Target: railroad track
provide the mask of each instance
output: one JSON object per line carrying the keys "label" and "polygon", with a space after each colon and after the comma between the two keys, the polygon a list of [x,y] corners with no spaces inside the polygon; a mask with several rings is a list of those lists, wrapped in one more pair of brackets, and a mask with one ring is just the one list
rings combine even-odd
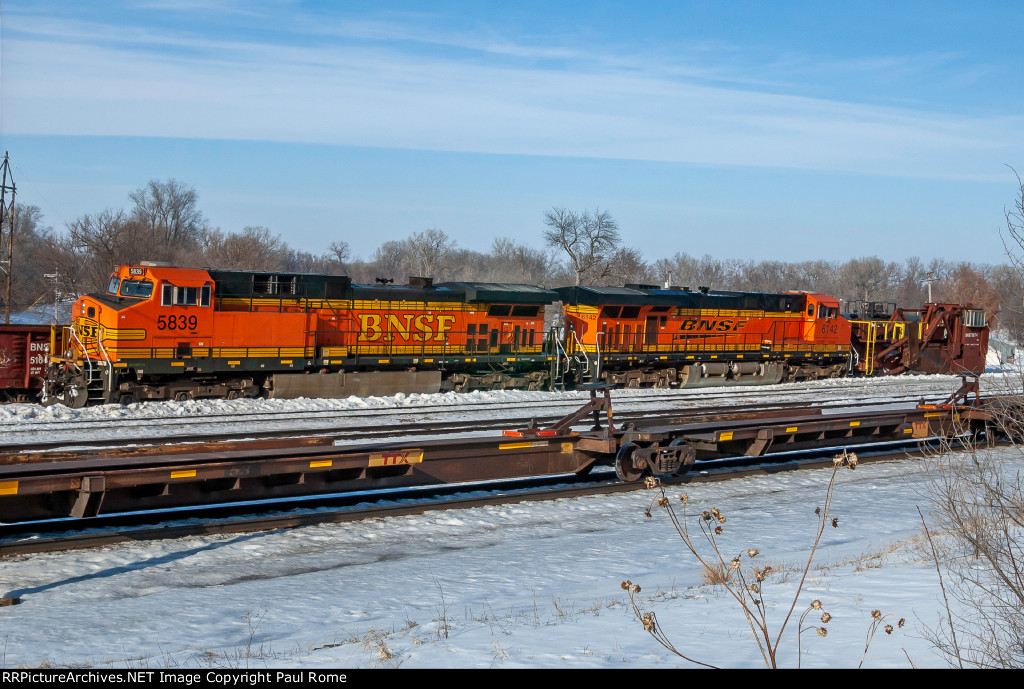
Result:
{"label": "railroad track", "polygon": [[[64,411],[70,416],[58,419],[41,418],[41,410],[31,407],[4,419],[0,412],[0,444],[24,447],[32,442],[47,443],[60,439],[67,441],[180,439],[185,436],[216,435],[224,428],[240,429],[234,435],[344,430],[356,433],[384,425],[412,425],[437,415],[460,414],[464,419],[501,416],[506,425],[528,417],[520,412],[523,407],[530,408],[530,416],[556,418],[579,406],[585,395],[566,393],[533,393],[534,399],[422,405],[361,409],[342,408],[318,409],[322,404],[345,404],[343,400],[309,402],[314,408],[279,410],[262,408],[257,411],[190,412],[202,403],[150,403],[139,408],[101,407]],[[875,399],[893,389],[898,392],[889,395],[894,401],[946,396],[958,386],[957,379],[943,376],[923,376],[914,378],[858,379],[748,388],[731,388],[711,394],[704,390],[616,390],[616,413],[641,412],[670,405],[678,408],[740,405],[751,400],[782,397],[793,402],[804,400],[814,402],[825,391],[835,395],[837,386],[842,389],[845,401],[854,402]],[[143,413],[157,405],[167,407],[177,413],[156,418]],[[231,404],[251,408],[255,404],[250,400],[241,400]],[[254,403],[264,407],[272,400]],[[181,426],[188,426],[189,432],[183,434]]]}
{"label": "railroad track", "polygon": [[[177,425],[178,433],[166,435],[149,442],[104,439],[68,441],[64,440],[24,440],[15,435],[6,435],[0,442],[0,464],[30,461],[44,452],[51,461],[60,455],[69,459],[79,459],[92,450],[105,450],[109,454],[145,454],[148,448],[160,448],[165,452],[169,443],[180,445],[209,444],[275,439],[329,439],[334,444],[365,442],[369,440],[406,438],[410,439],[457,434],[496,432],[524,428],[531,424],[541,427],[557,422],[564,414],[547,414],[539,415],[509,416],[498,419],[423,421],[409,420],[398,425],[381,427],[379,423],[335,429],[309,429],[301,432],[293,429],[252,430],[211,434],[190,432],[190,428]],[[741,414],[750,415],[807,407],[802,402],[777,402],[771,403],[683,408],[676,412],[663,412],[664,416],[693,420]],[[822,413],[923,400],[930,403],[941,402],[946,396],[926,397],[916,394],[892,395],[881,401],[830,401],[815,405]],[[651,418],[651,413],[642,410],[616,411],[615,422],[621,424]]]}

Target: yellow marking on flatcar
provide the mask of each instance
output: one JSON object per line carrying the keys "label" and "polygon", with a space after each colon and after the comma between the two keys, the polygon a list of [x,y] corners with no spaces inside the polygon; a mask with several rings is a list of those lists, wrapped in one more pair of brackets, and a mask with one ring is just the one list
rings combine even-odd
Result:
{"label": "yellow marking on flatcar", "polygon": [[862,422],[858,421],[851,421],[850,423],[849,421],[849,426],[852,427],[860,426]]}
{"label": "yellow marking on flatcar", "polygon": [[180,361],[173,361],[169,364],[173,367],[182,367],[184,366],[184,362]]}
{"label": "yellow marking on flatcar", "polygon": [[925,413],[923,416],[926,418],[938,417],[942,414],[938,412],[932,412],[930,413]]}
{"label": "yellow marking on flatcar", "polygon": [[15,481],[6,481],[0,482],[0,495],[16,495],[18,492],[18,487],[19,483],[16,479]]}
{"label": "yellow marking on flatcar", "polygon": [[563,454],[571,454],[573,451],[573,443],[569,442],[565,442],[560,444],[560,452]]}
{"label": "yellow marking on flatcar", "polygon": [[797,432],[798,428],[799,427],[787,427],[785,431],[785,432],[790,433]]}
{"label": "yellow marking on flatcar", "polygon": [[293,360],[289,360],[291,359],[287,360],[281,360],[280,363],[282,364],[286,364],[291,365],[293,362]]}
{"label": "yellow marking on flatcar", "polygon": [[332,460],[318,460],[316,461],[311,461],[309,465],[311,469],[312,468],[316,468],[331,467],[333,463]]}
{"label": "yellow marking on flatcar", "polygon": [[390,466],[405,465],[423,462],[423,451],[419,449],[412,450],[399,450],[388,452],[373,453],[369,455],[369,467],[384,466]]}
{"label": "yellow marking on flatcar", "polygon": [[902,431],[906,434],[910,434],[913,433],[913,428],[907,428]]}
{"label": "yellow marking on flatcar", "polygon": [[378,362],[378,364],[383,364],[390,363],[390,359],[379,359]]}
{"label": "yellow marking on flatcar", "polygon": [[535,447],[545,447],[549,445],[548,441],[533,441],[527,442],[501,444],[499,446],[499,450],[517,449]]}
{"label": "yellow marking on flatcar", "polygon": [[179,471],[172,471],[170,475],[171,479],[184,478],[196,477],[196,470],[183,470]]}
{"label": "yellow marking on flatcar", "polygon": [[720,432],[718,440],[721,441],[727,441],[732,440],[734,431],[728,431],[726,432]]}
{"label": "yellow marking on flatcar", "polygon": [[227,364],[231,366],[235,366],[240,365],[240,361],[236,360],[231,360],[233,361],[228,361]]}

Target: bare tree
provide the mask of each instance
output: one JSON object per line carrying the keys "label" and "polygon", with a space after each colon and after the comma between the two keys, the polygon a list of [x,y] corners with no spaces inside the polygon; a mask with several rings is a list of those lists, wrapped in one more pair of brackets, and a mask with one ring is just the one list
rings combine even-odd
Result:
{"label": "bare tree", "polygon": [[532,284],[544,286],[549,285],[553,270],[552,259],[549,254],[502,236],[493,240],[489,257],[490,266],[487,279],[498,282],[506,282]]}
{"label": "bare tree", "polygon": [[268,228],[261,226],[247,226],[238,233],[223,234],[220,230],[214,230],[204,233],[205,254],[210,266],[222,269],[275,271],[283,269],[288,258],[288,250],[280,235],[274,234]]}
{"label": "bare tree", "polygon": [[67,234],[70,245],[83,263],[81,275],[84,286],[91,291],[105,290],[110,272],[115,265],[133,264],[150,257],[150,248],[153,244],[151,229],[126,215],[123,210],[108,209],[91,215],[86,214],[67,223]]}
{"label": "bare tree", "polygon": [[132,217],[152,230],[156,239],[165,246],[192,247],[199,242],[206,227],[206,221],[198,205],[198,192],[193,188],[172,178],[164,182],[152,180],[129,195],[129,199],[135,204],[131,212]]}
{"label": "bare tree", "polygon": [[[987,422],[984,437],[969,432],[957,439],[960,444],[933,458],[928,472],[931,527],[925,526],[946,600],[947,618],[931,629],[928,637],[952,665],[988,668],[1024,667],[1024,479],[1019,469],[1024,450],[1024,374],[1004,379],[1005,388],[990,398],[987,407],[993,418]],[[1019,191],[1015,209],[1007,212],[1004,244],[1019,277],[1024,276],[1020,253],[1024,247],[1024,185],[1018,176]],[[1009,447],[995,447],[991,440],[997,436],[1008,438],[1014,443]],[[964,280],[973,280],[964,272]]]}
{"label": "bare tree", "polygon": [[422,232],[415,233],[406,240],[407,250],[420,276],[433,277],[442,269],[444,262],[455,248],[455,244],[445,232],[435,227]]}
{"label": "bare tree", "polygon": [[328,247],[329,254],[336,263],[342,266],[348,263],[351,258],[350,247],[347,241],[338,240],[330,243]]}
{"label": "bare tree", "polygon": [[602,279],[608,275],[611,257],[621,241],[621,237],[618,225],[609,212],[596,209],[592,214],[586,211],[582,213],[555,207],[545,213],[545,224],[549,229],[544,232],[546,245],[563,250],[566,254],[575,278],[575,285],[581,285],[585,279],[591,282]]}

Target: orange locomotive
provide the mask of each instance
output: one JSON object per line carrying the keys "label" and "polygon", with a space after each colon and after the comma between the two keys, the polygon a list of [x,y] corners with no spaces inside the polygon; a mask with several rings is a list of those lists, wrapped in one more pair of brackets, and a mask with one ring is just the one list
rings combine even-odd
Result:
{"label": "orange locomotive", "polygon": [[82,296],[74,306],[71,325],[65,330],[63,356],[51,356],[42,402],[81,407],[88,403],[130,402],[147,399],[185,400],[200,397],[333,397],[487,387],[518,387],[538,389],[549,385],[549,358],[545,347],[544,307],[557,299],[556,293],[535,286],[480,283],[433,284],[429,278],[414,278],[404,286],[356,285],[343,276],[182,269],[145,261],[139,265],[116,267],[106,293]]}
{"label": "orange locomotive", "polygon": [[839,302],[833,297],[808,293],[752,293],[680,288],[661,289],[648,285],[628,285],[624,287],[568,287],[556,289],[563,303],[566,323],[565,352],[583,363],[591,379],[633,387],[699,387],[719,385],[751,385],[846,375],[849,360],[851,325],[839,315]]}

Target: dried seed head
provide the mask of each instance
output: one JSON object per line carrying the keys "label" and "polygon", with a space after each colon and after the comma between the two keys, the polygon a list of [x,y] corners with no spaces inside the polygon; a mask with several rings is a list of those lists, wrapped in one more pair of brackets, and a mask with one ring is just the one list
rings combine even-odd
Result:
{"label": "dried seed head", "polygon": [[834,517],[831,522],[833,528],[838,528],[838,521],[839,521],[837,517]]}
{"label": "dried seed head", "polygon": [[890,624],[885,625],[885,632],[890,635],[893,631],[894,627]]}
{"label": "dried seed head", "polygon": [[716,535],[720,535],[722,534],[724,530],[721,526],[717,526],[715,529],[715,533]]}
{"label": "dried seed head", "polygon": [[817,599],[815,599],[811,604],[811,608],[815,609],[816,610],[822,609],[823,605],[821,601]]}
{"label": "dried seed head", "polygon": [[827,637],[828,631],[827,629],[823,627],[818,627],[817,632],[818,636],[823,637]]}
{"label": "dried seed head", "polygon": [[754,573],[755,577],[758,582],[763,582],[765,578],[765,576],[763,570],[759,570],[755,569]]}
{"label": "dried seed head", "polygon": [[827,612],[824,612],[820,619],[825,624],[829,623],[832,618],[831,614]]}
{"label": "dried seed head", "polygon": [[648,612],[643,615],[642,622],[645,630],[649,632],[653,632],[656,626],[653,614]]}
{"label": "dried seed head", "polygon": [[652,518],[652,515],[649,509],[647,509],[646,511],[645,509],[644,515],[648,518]]}
{"label": "dried seed head", "polygon": [[710,522],[712,518],[713,518],[711,512],[704,510],[701,515],[701,519],[702,519],[707,522]]}
{"label": "dried seed head", "polygon": [[899,628],[901,628],[905,625],[906,621],[905,618],[900,618],[900,619],[897,624]]}
{"label": "dried seed head", "polygon": [[723,524],[726,523],[727,519],[724,515],[720,514],[717,518],[719,522]]}
{"label": "dried seed head", "polygon": [[749,590],[754,593],[759,593],[760,590],[758,585],[753,583],[748,586],[748,590]]}
{"label": "dried seed head", "polygon": [[621,587],[623,590],[627,590],[631,587],[631,582],[627,580],[628,581],[624,581],[621,583]]}
{"label": "dried seed head", "polygon": [[645,488],[650,489],[656,488],[659,484],[661,482],[653,476],[647,476],[644,481]]}
{"label": "dried seed head", "polygon": [[848,456],[848,463],[851,470],[856,468],[858,460],[856,453],[850,453]]}
{"label": "dried seed head", "polygon": [[759,554],[759,550],[755,549],[748,549],[747,552],[748,557],[752,558],[758,555]]}
{"label": "dried seed head", "polygon": [[658,499],[657,504],[661,507],[667,507],[669,501],[667,497],[662,496]]}
{"label": "dried seed head", "polygon": [[833,460],[834,466],[841,466],[844,464],[845,458],[843,454],[839,454],[834,456]]}
{"label": "dried seed head", "polygon": [[881,621],[882,617],[882,615],[881,611],[876,609],[877,610],[872,610],[871,615],[873,619],[877,621]]}
{"label": "dried seed head", "polygon": [[684,505],[689,503],[689,498],[688,494],[684,492],[680,496],[680,500]]}
{"label": "dried seed head", "polygon": [[764,570],[763,570],[765,575],[769,574],[773,572],[773,570],[771,566],[765,566]]}
{"label": "dried seed head", "polygon": [[820,515],[821,511],[821,507],[820,506],[815,508],[815,515]]}
{"label": "dried seed head", "polygon": [[739,557],[734,557],[731,561],[730,565],[732,569],[739,569],[741,565],[741,562]]}
{"label": "dried seed head", "polygon": [[639,585],[633,584],[631,588],[631,592],[634,594],[638,594],[641,592],[641,588]]}

